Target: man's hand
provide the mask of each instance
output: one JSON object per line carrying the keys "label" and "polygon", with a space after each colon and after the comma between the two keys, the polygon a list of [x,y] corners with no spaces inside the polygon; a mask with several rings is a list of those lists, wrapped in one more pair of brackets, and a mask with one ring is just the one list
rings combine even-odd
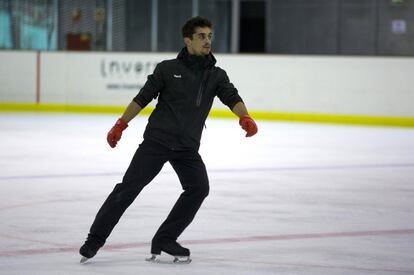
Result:
{"label": "man's hand", "polygon": [[124,120],[121,118],[119,118],[115,124],[109,132],[108,131],[107,137],[107,141],[109,145],[113,148],[116,146],[117,142],[121,139],[122,133],[122,131],[126,129],[128,127],[128,123]]}
{"label": "man's hand", "polygon": [[253,119],[248,115],[244,115],[240,117],[239,122],[240,126],[248,133],[246,133],[246,137],[250,137],[256,134],[258,130],[257,126]]}

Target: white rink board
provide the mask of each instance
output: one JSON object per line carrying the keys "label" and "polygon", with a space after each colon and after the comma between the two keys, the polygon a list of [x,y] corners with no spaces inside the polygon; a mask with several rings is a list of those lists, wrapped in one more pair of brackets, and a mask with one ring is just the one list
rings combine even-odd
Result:
{"label": "white rink board", "polygon": [[36,74],[36,52],[12,51],[0,51],[0,102],[35,102],[36,88],[35,82]]}
{"label": "white rink board", "polygon": [[[414,79],[411,75],[414,70],[414,58],[366,57],[297,56],[257,55],[225,55],[217,54],[217,65],[226,70],[230,78],[251,110],[296,113],[313,113],[409,117],[414,117]],[[99,53],[45,52],[41,54],[40,91],[40,103],[52,103],[74,105],[126,105],[136,95],[157,63],[163,60],[175,58],[176,53]],[[2,86],[0,90],[0,99],[4,102],[33,102],[35,98],[36,74],[35,53],[3,52],[0,57],[8,62],[0,62]],[[216,100],[214,108],[227,108]]]}
{"label": "white rink board", "polygon": [[88,53],[44,53],[42,61],[42,81],[43,85],[41,101],[45,103],[59,103],[81,105],[124,105],[129,103],[146,81],[147,75],[152,73],[156,64],[166,58],[173,58],[173,55],[157,54],[124,54],[120,53],[116,54]]}

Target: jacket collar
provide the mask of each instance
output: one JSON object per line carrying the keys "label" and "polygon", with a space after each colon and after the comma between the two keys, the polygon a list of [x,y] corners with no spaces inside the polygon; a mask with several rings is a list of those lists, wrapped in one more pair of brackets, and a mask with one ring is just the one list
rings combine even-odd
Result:
{"label": "jacket collar", "polygon": [[216,63],[216,59],[215,58],[211,52],[206,56],[205,57],[192,55],[188,53],[188,51],[186,47],[184,47],[179,53],[177,57],[179,59],[183,60],[183,61],[187,67],[198,69],[204,69],[213,67]]}

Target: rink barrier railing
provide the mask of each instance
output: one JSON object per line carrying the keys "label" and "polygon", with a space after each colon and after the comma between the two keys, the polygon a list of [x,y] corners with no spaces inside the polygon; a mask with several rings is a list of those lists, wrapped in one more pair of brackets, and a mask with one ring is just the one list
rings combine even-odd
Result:
{"label": "rink barrier railing", "polygon": [[[318,123],[349,124],[361,125],[380,126],[409,127],[414,127],[414,117],[385,117],[377,116],[355,115],[334,114],[312,113],[292,113],[284,112],[262,111],[254,111],[248,111],[252,117],[258,120],[281,121],[309,122]],[[0,112],[44,112],[67,113],[79,113],[102,114],[122,114],[127,106],[102,106],[80,105],[48,104],[18,103],[0,103]],[[230,110],[212,109],[208,117],[217,118],[235,118],[235,116]],[[148,106],[142,110],[140,114],[148,115],[153,111],[154,107]]]}

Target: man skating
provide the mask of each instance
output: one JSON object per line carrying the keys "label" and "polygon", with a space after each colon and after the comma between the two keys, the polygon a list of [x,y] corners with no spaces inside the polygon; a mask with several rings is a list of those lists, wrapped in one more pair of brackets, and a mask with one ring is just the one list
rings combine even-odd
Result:
{"label": "man skating", "polygon": [[190,251],[179,244],[177,239],[193,219],[209,191],[209,182],[205,166],[198,152],[201,136],[205,121],[216,95],[239,119],[239,123],[249,137],[257,133],[257,126],[250,116],[240,96],[223,69],[215,66],[216,60],[211,53],[212,26],[210,21],[201,17],[193,17],[186,22],[182,29],[185,46],[175,59],[163,61],[157,65],[152,75],[149,75],[146,83],[108,133],[107,140],[111,147],[115,147],[128,123],[153,99],[158,98],[158,103],[149,118],[144,134],[144,140],[139,146],[121,183],[117,184],[98,212],[92,225],[86,241],[80,249],[83,262],[93,257],[103,245],[124,212],[148,183],[158,174],[168,160],[178,176],[184,192],[180,196],[166,219],[161,225],[152,240],[151,252],[154,256],[149,260],[156,261],[156,256],[164,252],[174,256],[176,261],[190,262]]}

